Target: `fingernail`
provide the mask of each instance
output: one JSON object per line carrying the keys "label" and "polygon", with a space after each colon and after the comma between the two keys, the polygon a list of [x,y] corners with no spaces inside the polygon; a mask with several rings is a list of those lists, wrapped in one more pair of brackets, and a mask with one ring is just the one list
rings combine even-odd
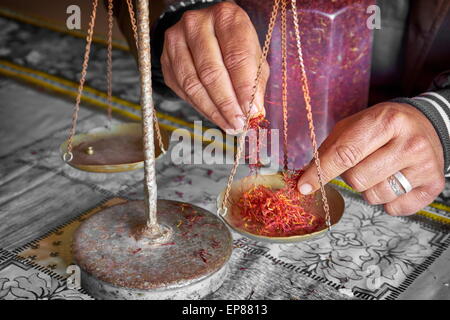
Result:
{"label": "fingernail", "polygon": [[243,115],[238,115],[240,116],[236,116],[236,118],[233,124],[236,131],[242,131],[244,128],[245,124],[244,117]]}
{"label": "fingernail", "polygon": [[299,189],[300,193],[304,195],[307,195],[311,193],[313,189],[311,185],[306,183],[304,184],[302,184]]}
{"label": "fingernail", "polygon": [[226,134],[231,135],[233,135],[234,136],[239,134],[239,131],[234,129],[228,128],[229,129],[225,129]]}
{"label": "fingernail", "polygon": [[264,107],[260,109],[262,111],[259,111],[263,114],[264,118],[266,116],[266,112]]}
{"label": "fingernail", "polygon": [[265,109],[258,104],[256,103],[251,106],[250,113],[255,115],[262,114],[265,116]]}

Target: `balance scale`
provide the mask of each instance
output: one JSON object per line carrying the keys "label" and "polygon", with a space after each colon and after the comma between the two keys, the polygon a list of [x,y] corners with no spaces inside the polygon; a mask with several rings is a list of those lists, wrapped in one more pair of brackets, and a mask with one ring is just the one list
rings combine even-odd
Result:
{"label": "balance scale", "polygon": [[[144,168],[144,201],[130,201],[104,209],[84,221],[74,235],[72,249],[74,261],[81,269],[81,285],[89,294],[98,299],[200,299],[217,290],[226,279],[229,260],[233,249],[232,236],[226,225],[248,237],[262,241],[291,243],[308,239],[326,232],[326,228],[310,235],[279,238],[264,237],[249,233],[241,227],[239,216],[227,202],[229,197],[236,198],[237,193],[254,184],[265,183],[276,187],[281,185],[278,175],[268,176],[261,175],[232,183],[233,170],[227,188],[218,196],[218,215],[191,204],[172,200],[157,200],[157,188],[155,176],[155,162],[168,146],[168,133],[160,130],[156,119],[152,96],[149,15],[148,0],[137,0],[137,22],[135,18],[131,0],[126,0],[135,33],[139,64],[142,116],[142,124],[126,124],[97,129],[86,134],[75,135],[77,115],[88,62],[98,0],[93,0],[93,10],[88,32],[85,59],[69,139],[61,145],[62,158],[70,165],[79,170],[94,172],[118,172]],[[343,199],[336,190],[326,185],[329,207],[328,212],[320,206],[318,192],[317,215],[332,216],[328,228],[338,222],[344,211]],[[109,0],[109,62],[111,66],[112,0]],[[279,1],[286,5],[286,0],[274,0],[274,10],[278,10]],[[240,157],[239,151],[236,158]]]}

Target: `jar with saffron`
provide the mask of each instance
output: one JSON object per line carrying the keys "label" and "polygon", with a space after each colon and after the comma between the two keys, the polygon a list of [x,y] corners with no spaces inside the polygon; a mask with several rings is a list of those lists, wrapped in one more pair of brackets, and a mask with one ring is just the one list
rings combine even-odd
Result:
{"label": "jar with saffron", "polygon": [[[338,121],[367,107],[370,75],[372,32],[367,25],[368,16],[367,7],[374,4],[375,0],[298,0],[297,7],[304,62],[309,85],[316,137],[319,145]],[[288,116],[288,158],[289,168],[300,168],[309,162],[312,156],[312,148],[309,136],[309,130],[306,116],[305,103],[300,81],[300,68],[298,60],[294,27],[290,5],[288,0],[287,22]],[[279,145],[280,161],[283,159],[282,79],[281,21],[278,13],[268,57],[271,73],[267,87],[265,99],[266,114],[271,128],[279,129],[280,141]],[[273,1],[269,0],[240,0],[236,2],[249,14],[258,34],[262,44],[267,30]]]}

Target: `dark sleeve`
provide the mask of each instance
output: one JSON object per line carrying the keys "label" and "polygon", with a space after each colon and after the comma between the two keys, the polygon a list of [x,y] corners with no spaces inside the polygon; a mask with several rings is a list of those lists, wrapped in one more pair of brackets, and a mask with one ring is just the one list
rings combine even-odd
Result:
{"label": "dark sleeve", "polygon": [[433,125],[441,141],[443,147],[445,164],[445,172],[446,176],[450,176],[450,70],[441,74],[433,81],[432,85],[428,91],[418,96],[411,98],[395,98],[392,102],[408,103],[422,112],[430,121]]}

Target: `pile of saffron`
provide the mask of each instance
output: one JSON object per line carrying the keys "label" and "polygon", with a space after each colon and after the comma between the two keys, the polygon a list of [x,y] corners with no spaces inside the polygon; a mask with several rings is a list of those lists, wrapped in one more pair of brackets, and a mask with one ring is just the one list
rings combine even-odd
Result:
{"label": "pile of saffron", "polygon": [[244,222],[244,226],[246,230],[252,233],[266,236],[277,237],[300,235],[308,234],[319,230],[323,228],[325,224],[325,220],[323,218],[313,214],[304,209],[305,205],[315,200],[312,195],[306,196],[302,195],[297,189],[297,181],[303,171],[297,170],[283,173],[283,178],[285,183],[285,187],[278,189],[272,189],[264,185],[256,185],[243,193],[237,204]]}

